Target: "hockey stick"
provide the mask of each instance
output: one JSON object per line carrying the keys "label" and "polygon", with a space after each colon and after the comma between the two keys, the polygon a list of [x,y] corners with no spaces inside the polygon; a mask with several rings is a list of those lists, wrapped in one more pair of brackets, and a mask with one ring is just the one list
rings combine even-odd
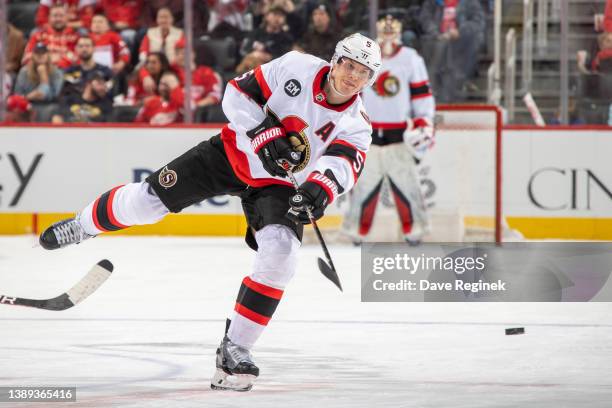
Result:
{"label": "hockey stick", "polygon": [[12,297],[4,295],[0,295],[0,304],[31,307],[46,310],[59,311],[68,309],[81,302],[98,289],[106,280],[111,274],[113,270],[113,266],[111,262],[105,259],[99,262],[91,268],[89,272],[75,285],[68,291],[54,298],[41,300],[16,297]]}
{"label": "hockey stick", "polygon": [[[311,223],[323,250],[327,263],[319,257],[318,260],[318,266],[322,274],[337,286],[342,292],[343,290],[340,280],[321,232],[313,216],[310,208],[306,206],[306,212],[310,222]],[[300,188],[290,167],[290,163],[283,159],[279,160],[282,167],[286,170],[287,174],[293,185],[296,191]]]}

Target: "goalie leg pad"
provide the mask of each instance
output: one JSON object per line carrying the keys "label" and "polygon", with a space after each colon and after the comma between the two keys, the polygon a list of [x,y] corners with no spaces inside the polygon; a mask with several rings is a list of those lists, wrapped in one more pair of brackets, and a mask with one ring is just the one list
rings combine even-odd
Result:
{"label": "goalie leg pad", "polygon": [[382,187],[383,179],[381,179],[374,189],[365,199],[361,204],[360,208],[359,221],[359,236],[366,236],[369,232],[371,228],[373,221],[377,205],[379,200],[380,192]]}
{"label": "goalie leg pad", "polygon": [[400,144],[386,146],[385,159],[387,173],[396,206],[402,227],[402,230],[406,238],[412,241],[418,241],[429,229],[429,219],[421,187],[420,179],[417,175],[417,166],[408,148],[404,145]]}
{"label": "goalie leg pad", "polygon": [[405,235],[411,233],[413,224],[413,215],[410,201],[407,199],[390,177],[389,182],[393,195],[397,210],[400,220],[402,226],[402,230]]}

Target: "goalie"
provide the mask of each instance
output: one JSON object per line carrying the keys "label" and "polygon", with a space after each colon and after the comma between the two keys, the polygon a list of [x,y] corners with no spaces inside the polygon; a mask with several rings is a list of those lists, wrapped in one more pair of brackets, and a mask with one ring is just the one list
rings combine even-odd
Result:
{"label": "goalie", "polygon": [[359,182],[352,191],[349,208],[344,220],[343,231],[356,243],[361,242],[370,231],[384,180],[387,179],[397,210],[405,240],[412,244],[418,244],[429,228],[428,218],[416,169],[428,149],[432,147],[434,140],[433,122],[435,103],[430,89],[426,66],[420,55],[413,49],[402,45],[400,38],[402,30],[400,21],[388,15],[377,23],[377,39],[382,51],[382,65],[379,77],[372,87],[365,88],[362,95],[373,128],[372,143],[368,156],[368,160]]}

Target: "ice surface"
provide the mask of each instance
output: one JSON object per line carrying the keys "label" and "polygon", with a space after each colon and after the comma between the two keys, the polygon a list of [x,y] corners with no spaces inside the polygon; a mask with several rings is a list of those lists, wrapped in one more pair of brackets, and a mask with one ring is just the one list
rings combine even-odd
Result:
{"label": "ice surface", "polygon": [[[53,312],[0,305],[0,386],[76,386],[78,402],[64,405],[71,407],[455,407],[612,407],[612,305],[607,303],[464,303],[360,303],[359,249],[347,246],[332,246],[330,250],[344,286],[343,294],[319,274],[315,261],[321,250],[315,245],[302,248],[298,273],[288,288],[276,314],[253,352],[262,374],[250,393],[213,392],[208,385],[214,370],[214,351],[223,334],[225,317],[231,312],[240,281],[249,273],[254,254],[238,239],[202,238],[140,238],[114,237],[96,238],[78,246],[50,252],[33,246],[33,237],[0,237],[0,294],[46,299],[70,288],[96,262],[106,257],[116,265],[112,276],[95,294],[69,311]],[[527,335],[505,336],[504,327],[525,326]],[[19,407],[44,405],[20,403]]]}

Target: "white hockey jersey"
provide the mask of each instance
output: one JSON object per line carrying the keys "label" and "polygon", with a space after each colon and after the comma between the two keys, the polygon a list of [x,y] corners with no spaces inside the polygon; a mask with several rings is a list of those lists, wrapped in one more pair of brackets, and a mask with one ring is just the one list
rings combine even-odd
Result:
{"label": "white hockey jersey", "polygon": [[287,178],[271,177],[265,170],[258,157],[251,146],[251,140],[245,133],[256,127],[270,114],[283,124],[294,148],[302,153],[301,163],[293,170],[300,185],[314,170],[326,175],[338,185],[338,194],[350,191],[362,170],[371,140],[371,127],[360,98],[357,94],[343,105],[329,105],[323,87],[331,64],[314,56],[293,51],[228,82],[222,103],[223,110],[230,122],[222,129],[222,138],[227,156],[237,177],[250,186],[260,187],[272,184],[292,185]]}
{"label": "white hockey jersey", "polygon": [[418,118],[427,118],[433,123],[435,108],[434,98],[431,93],[427,71],[423,58],[412,48],[400,46],[390,57],[383,57],[380,73],[374,85],[362,91],[362,97],[374,129],[406,129],[406,118],[412,118],[418,123]]}

